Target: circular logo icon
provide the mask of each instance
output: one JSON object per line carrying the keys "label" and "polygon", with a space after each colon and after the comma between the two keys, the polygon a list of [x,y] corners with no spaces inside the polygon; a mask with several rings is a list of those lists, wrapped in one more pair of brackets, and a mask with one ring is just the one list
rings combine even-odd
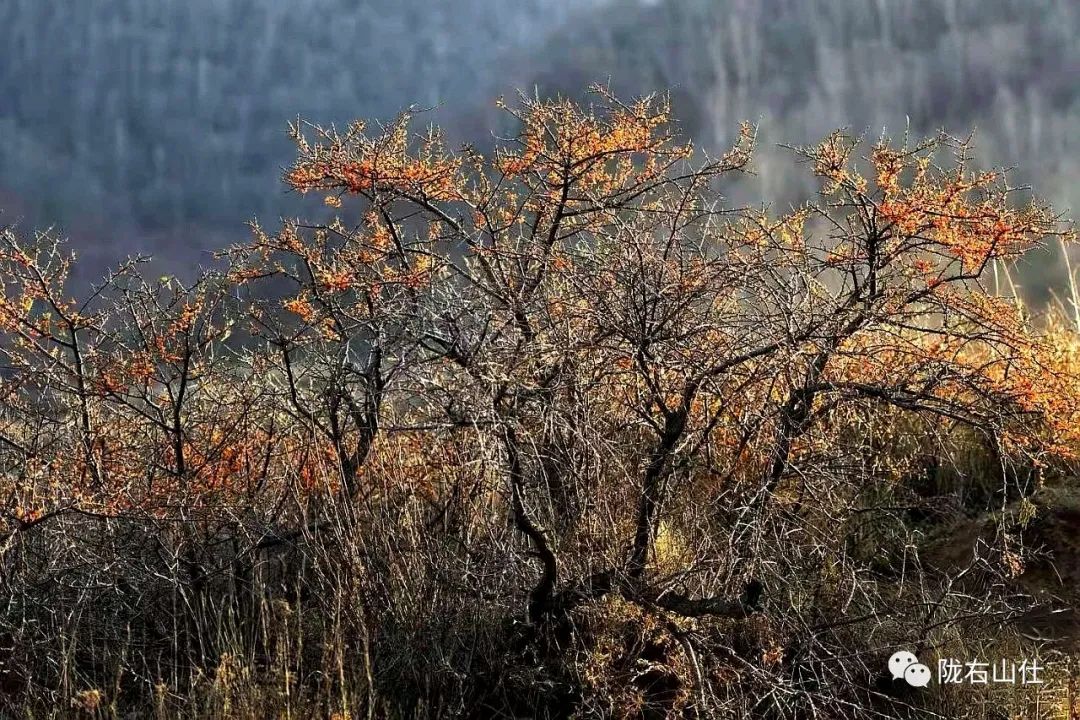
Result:
{"label": "circular logo icon", "polygon": [[894,680],[905,678],[905,671],[910,665],[917,664],[918,660],[914,654],[908,651],[901,650],[894,653],[890,658],[888,662],[888,667]]}
{"label": "circular logo icon", "polygon": [[930,682],[931,676],[930,669],[925,665],[917,662],[908,665],[904,672],[904,678],[910,686],[919,688],[926,687]]}

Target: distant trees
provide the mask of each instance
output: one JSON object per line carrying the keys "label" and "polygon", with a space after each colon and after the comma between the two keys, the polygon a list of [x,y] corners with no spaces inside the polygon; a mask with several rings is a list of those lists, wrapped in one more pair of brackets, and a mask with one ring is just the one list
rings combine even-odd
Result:
{"label": "distant trees", "polygon": [[[1008,582],[1023,571],[1024,548],[1001,531],[961,569],[922,564],[902,496],[904,486],[964,457],[990,456],[1004,482],[1003,505],[1030,491],[1043,467],[1072,457],[1080,410],[1072,347],[1032,326],[1015,303],[981,290],[984,272],[1051,237],[1072,238],[1057,216],[1040,202],[1016,202],[1003,174],[971,169],[967,144],[950,138],[866,147],[841,132],[798,152],[822,186],[821,200],[781,214],[722,205],[721,183],[749,168],[756,132],[745,124],[729,152],[707,158],[673,133],[668,103],[652,97],[627,104],[597,87],[594,106],[523,98],[508,110],[518,128],[491,153],[449,150],[435,129],[415,135],[408,112],[386,128],[293,126],[299,154],[284,180],[301,193],[319,193],[336,214],[330,222],[289,221],[221,254],[229,269],[191,284],[142,278],[137,261],[122,266],[84,300],[71,300],[63,287],[70,260],[48,236],[29,244],[4,231],[0,317],[3,564],[15,676],[43,698],[55,667],[34,662],[73,642],[67,674],[130,703],[163,690],[202,698],[198,673],[283,670],[278,702],[323,710],[446,714],[477,703],[557,715],[565,704],[610,715],[744,712],[768,700],[777,716],[822,707],[854,717],[890,700],[866,682],[893,644],[985,640],[984,622],[1004,623],[1027,606]],[[242,683],[206,694],[212,707],[255,701]],[[835,668],[827,659],[839,649],[860,660]]]}
{"label": "distant trees", "polygon": [[[0,193],[13,193],[26,205],[8,210],[35,218],[44,225],[74,223],[101,215],[145,231],[217,228],[219,223],[282,210],[283,198],[274,191],[281,157],[290,147],[280,128],[298,113],[331,121],[347,121],[359,107],[366,117],[390,117],[408,102],[428,107],[480,91],[474,83],[502,54],[533,46],[539,36],[588,3],[565,0],[522,0],[511,5],[474,0],[438,5],[380,0],[311,0],[258,3],[236,0],[147,5],[126,0],[88,3],[62,11],[25,0],[13,0],[0,9],[0,24],[9,30],[10,42],[0,49],[0,93],[5,99],[0,118],[5,140],[0,145]],[[145,236],[117,238],[101,231],[100,243],[113,242],[117,257],[147,247]],[[203,252],[217,247],[193,232]],[[180,257],[195,261],[198,256],[170,247]]]}
{"label": "distant trees", "polygon": [[[0,202],[13,217],[87,236],[79,248],[111,259],[139,249],[195,265],[199,255],[237,237],[236,219],[296,214],[300,208],[275,191],[280,159],[290,148],[280,129],[297,114],[337,123],[358,116],[386,119],[411,102],[425,108],[443,104],[438,118],[454,139],[488,143],[493,120],[489,97],[516,87],[573,94],[597,79],[609,77],[622,94],[671,89],[675,114],[701,147],[722,148],[730,129],[742,118],[762,119],[763,142],[755,162],[762,172],[728,195],[752,203],[763,195],[786,204],[813,195],[808,176],[792,176],[775,142],[811,143],[836,127],[898,136],[909,126],[913,134],[979,129],[980,157],[987,163],[1022,166],[1017,181],[1037,180],[1057,206],[1080,207],[1073,180],[1080,172],[1074,153],[1076,89],[1080,12],[1071,0],[939,0],[932,2],[720,2],[705,0],[669,2],[550,0],[428,2],[311,0],[294,1],[196,0],[187,3],[89,2],[60,11],[36,0],[8,0],[0,10],[0,26],[9,28],[10,41],[0,48]],[[1034,259],[1027,290],[1062,280],[1058,268]]]}

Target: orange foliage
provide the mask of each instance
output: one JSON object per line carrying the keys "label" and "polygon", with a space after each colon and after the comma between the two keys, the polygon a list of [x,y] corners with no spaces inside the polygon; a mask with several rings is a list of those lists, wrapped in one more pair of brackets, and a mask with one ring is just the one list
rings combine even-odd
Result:
{"label": "orange foliage", "polygon": [[[838,132],[804,152],[823,181],[824,201],[781,214],[717,209],[712,181],[749,164],[755,130],[744,124],[730,152],[695,165],[693,148],[676,136],[667,101],[651,97],[625,105],[600,88],[600,107],[585,109],[567,100],[525,101],[511,112],[520,129],[487,160],[472,150],[449,152],[435,131],[412,139],[409,114],[371,135],[360,122],[344,132],[295,126],[298,158],[284,179],[297,192],[322,191],[331,208],[362,201],[359,225],[286,223],[274,234],[255,226],[251,244],[224,252],[231,266],[215,282],[193,288],[145,283],[135,293],[114,288],[108,304],[83,309],[63,293],[70,260],[47,244],[36,253],[9,237],[0,255],[0,332],[23,394],[14,406],[29,431],[37,371],[53,378],[56,458],[18,496],[16,520],[23,522],[65,502],[107,513],[138,512],[161,515],[236,503],[274,504],[289,491],[322,498],[370,483],[434,500],[453,482],[466,482],[464,468],[506,442],[506,426],[541,447],[561,423],[609,444],[628,470],[708,448],[709,477],[747,483],[829,450],[809,428],[836,407],[886,407],[978,425],[1021,454],[1071,456],[1080,445],[1080,370],[1072,337],[1058,328],[1046,333],[1022,318],[1013,302],[981,293],[976,283],[989,263],[1017,257],[1049,235],[1067,236],[1050,210],[1033,202],[1016,204],[1002,174],[969,170],[966,144],[940,140],[910,148],[878,143],[860,165],[856,141]],[[240,350],[225,345],[229,313],[250,325],[251,345]],[[273,282],[273,300],[240,292],[263,278]]]}
{"label": "orange foliage", "polygon": [[[320,130],[318,141],[312,144],[302,137],[300,126],[293,126],[293,133],[299,142],[301,156],[285,176],[286,182],[299,192],[341,190],[356,194],[374,194],[387,191],[407,192],[429,200],[447,200],[457,196],[461,189],[460,160],[445,153],[440,137],[434,133],[427,135],[417,154],[410,154],[408,147],[408,115],[404,115],[377,138],[371,139],[364,135],[364,125],[356,122],[344,135]],[[329,204],[337,207],[338,201],[332,200]]]}

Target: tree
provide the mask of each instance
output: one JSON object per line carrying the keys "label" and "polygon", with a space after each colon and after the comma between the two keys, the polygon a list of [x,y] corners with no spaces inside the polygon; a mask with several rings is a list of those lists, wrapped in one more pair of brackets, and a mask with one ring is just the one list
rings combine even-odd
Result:
{"label": "tree", "polygon": [[[386,128],[293,126],[300,154],[284,178],[296,191],[322,193],[334,217],[324,222],[287,221],[272,234],[256,224],[252,243],[223,252],[229,270],[189,287],[138,280],[135,264],[124,268],[81,306],[62,300],[65,265],[52,244],[33,252],[6,236],[3,349],[11,369],[2,439],[21,458],[10,466],[30,491],[11,491],[8,541],[65,510],[140,521],[143,534],[166,532],[145,517],[180,522],[178,592],[203,614],[216,607],[206,588],[223,571],[250,583],[265,554],[286,547],[321,561],[297,582],[319,597],[321,619],[347,614],[370,670],[370,643],[393,653],[375,627],[419,627],[444,621],[459,634],[465,618],[497,614],[522,595],[526,631],[518,639],[557,666],[573,668],[577,621],[604,606],[663,620],[697,672],[694,693],[662,695],[654,677],[633,702],[717,710],[721,693],[699,666],[729,663],[727,652],[680,622],[771,623],[754,671],[798,689],[810,674],[835,702],[868,702],[877,693],[842,684],[823,661],[864,624],[907,618],[908,627],[889,625],[887,636],[910,643],[981,618],[1007,619],[1025,607],[1007,585],[1023,567],[1022,549],[1003,532],[962,571],[892,568],[897,547],[908,549],[911,529],[883,499],[898,485],[972,445],[996,458],[1006,478],[1020,478],[1071,456],[1080,409],[1070,351],[1033,326],[1016,303],[982,290],[983,273],[1068,230],[1047,206],[1018,202],[1002,174],[972,170],[968,142],[942,137],[914,145],[879,141],[860,160],[857,140],[839,132],[798,152],[822,183],[822,200],[782,213],[722,205],[721,183],[749,169],[755,129],[744,125],[730,152],[703,159],[677,137],[666,102],[651,96],[627,105],[598,87],[595,107],[523,97],[511,113],[519,128],[488,158],[469,148],[449,152],[434,128],[415,138],[408,113]],[[866,522],[897,523],[899,532],[866,557]],[[255,643],[271,641],[245,618],[257,596],[230,610]],[[193,628],[188,653],[207,653],[214,642]],[[61,448],[63,457],[30,475],[35,459]],[[245,339],[231,346],[224,333],[242,320]],[[442,619],[424,599],[450,597]],[[1031,490],[1018,479],[1003,504]],[[566,672],[596,690],[596,674]],[[958,576],[993,589],[979,597]]]}

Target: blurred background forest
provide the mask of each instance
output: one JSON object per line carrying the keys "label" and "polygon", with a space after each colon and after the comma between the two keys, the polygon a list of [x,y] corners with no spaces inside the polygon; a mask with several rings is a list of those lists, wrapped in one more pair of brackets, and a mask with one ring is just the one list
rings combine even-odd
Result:
{"label": "blurred background forest", "polygon": [[[800,174],[768,169],[775,162],[792,162],[778,143],[808,143],[841,125],[869,135],[977,131],[978,156],[992,165],[1021,165],[1014,180],[1035,183],[1039,192],[1064,210],[1078,206],[1080,163],[1074,148],[1080,137],[1080,5],[1073,0],[383,0],[200,0],[146,3],[140,0],[5,0],[0,7],[0,193],[3,223],[17,222],[24,230],[56,223],[84,257],[84,273],[134,252],[152,253],[182,271],[208,259],[207,252],[246,236],[243,220],[292,214],[297,202],[280,185],[281,166],[292,151],[284,128],[297,114],[323,124],[362,117],[388,119],[407,106],[436,107],[430,119],[449,129],[455,142],[484,143],[497,116],[493,99],[517,91],[578,94],[590,82],[609,80],[620,94],[668,90],[685,131],[702,146],[724,147],[744,118],[761,124],[763,149],[745,198],[765,197],[782,206],[811,191]],[[1033,297],[1065,277],[1054,254],[1032,258],[1021,274]]]}

